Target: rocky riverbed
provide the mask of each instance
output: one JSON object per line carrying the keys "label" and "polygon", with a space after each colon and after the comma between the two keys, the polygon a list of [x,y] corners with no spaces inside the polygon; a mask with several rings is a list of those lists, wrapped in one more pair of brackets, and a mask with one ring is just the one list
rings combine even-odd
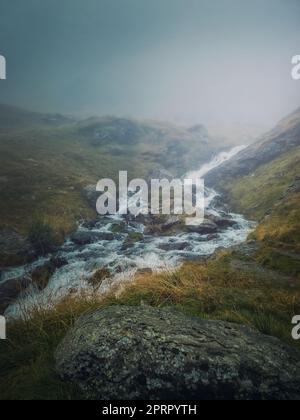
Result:
{"label": "rocky riverbed", "polygon": [[[37,305],[47,307],[66,295],[89,291],[104,294],[114,286],[130,281],[139,273],[175,269],[186,260],[201,260],[209,257],[218,250],[231,247],[245,241],[254,224],[239,215],[230,213],[222,203],[221,197],[212,189],[205,189],[205,202],[206,206],[204,223],[199,226],[185,226],[184,218],[176,216],[119,216],[100,217],[93,221],[80,223],[77,230],[54,255],[36,260],[31,263],[2,271],[0,283],[0,304],[8,316],[20,316],[20,307],[25,308]],[[212,169],[229,159],[241,149],[237,148],[230,152],[221,154],[192,174],[201,178]]]}

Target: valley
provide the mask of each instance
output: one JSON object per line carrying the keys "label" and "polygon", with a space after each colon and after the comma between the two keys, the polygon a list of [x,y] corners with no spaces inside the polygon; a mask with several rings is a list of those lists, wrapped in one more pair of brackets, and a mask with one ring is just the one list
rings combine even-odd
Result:
{"label": "valley", "polygon": [[[50,187],[45,194],[45,202],[22,196],[22,206],[28,201],[30,219],[21,220],[19,211],[11,212],[3,209],[5,248],[11,242],[11,254],[5,256],[0,286],[2,309],[8,317],[15,318],[8,326],[12,339],[0,353],[4,374],[0,387],[2,396],[24,396],[24,389],[15,385],[15,375],[21,384],[25,373],[29,386],[25,398],[48,394],[55,398],[78,398],[78,390],[58,377],[54,367],[53,353],[59,342],[82,315],[107,310],[116,313],[123,308],[143,313],[149,308],[160,310],[171,308],[182,314],[196,319],[247,326],[260,334],[275,337],[299,350],[299,342],[292,339],[293,328],[291,321],[300,310],[299,241],[299,137],[300,115],[297,111],[280,122],[276,128],[248,147],[232,145],[210,145],[207,133],[198,127],[186,133],[170,127],[157,130],[157,123],[141,127],[110,118],[91,120],[84,122],[47,117],[45,123],[56,126],[44,128],[45,117],[31,116],[31,129],[20,134],[19,147],[14,147],[18,134],[7,125],[0,144],[15,173],[26,173],[20,184],[41,198],[43,193],[37,186],[43,177],[37,178],[43,167],[47,175],[42,183]],[[206,221],[196,230],[189,230],[180,218],[141,216],[136,219],[125,215],[98,218],[94,211],[96,199],[93,188],[96,178],[108,169],[113,178],[119,164],[134,176],[154,173],[201,176],[206,180]],[[180,160],[163,158],[164,164],[155,164],[154,150],[172,155],[175,132],[177,148],[183,147]],[[47,155],[41,139],[40,149],[28,134],[39,133],[40,139],[45,138],[45,146],[51,140],[60,152]],[[41,233],[49,239],[50,231],[55,244],[50,254],[38,255],[41,243]],[[31,226],[35,211],[43,215],[43,220],[33,233]],[[14,122],[14,127],[27,124],[27,117],[22,112]],[[28,357],[20,356],[29,351],[35,374],[28,371]],[[3,172],[4,181],[12,183],[8,166]],[[29,251],[15,259],[14,250],[21,248]],[[151,148],[138,141],[144,134]],[[66,205],[70,206],[71,222],[67,222]],[[123,141],[132,152],[122,154]],[[45,382],[54,384],[50,391],[41,384]],[[13,160],[8,139],[14,144]],[[40,245],[29,254],[32,243]],[[17,195],[7,197],[14,203]],[[53,199],[55,207],[49,206],[49,200]],[[32,140],[34,147],[26,153]],[[14,259],[16,268],[9,267]],[[62,201],[57,200],[63,190]],[[32,212],[32,202],[37,204]],[[38,161],[38,169],[33,170]]]}

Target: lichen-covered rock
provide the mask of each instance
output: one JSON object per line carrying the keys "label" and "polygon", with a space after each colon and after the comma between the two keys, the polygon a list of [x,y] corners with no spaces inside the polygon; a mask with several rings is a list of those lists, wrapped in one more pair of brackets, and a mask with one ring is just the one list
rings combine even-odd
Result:
{"label": "lichen-covered rock", "polygon": [[219,321],[210,321],[191,318],[172,310],[151,308],[146,306],[136,307],[118,307],[114,306],[83,316],[60,344],[56,352],[56,368],[61,378],[79,385],[88,398],[109,400],[110,399],[235,399],[300,399],[300,366],[298,353],[274,338],[261,335],[245,327]]}

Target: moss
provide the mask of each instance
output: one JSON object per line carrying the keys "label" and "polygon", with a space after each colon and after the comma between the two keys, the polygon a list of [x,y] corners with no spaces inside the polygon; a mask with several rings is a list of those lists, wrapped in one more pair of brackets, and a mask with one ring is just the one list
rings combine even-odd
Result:
{"label": "moss", "polygon": [[134,246],[135,244],[136,243],[141,241],[144,239],[144,235],[142,233],[136,232],[130,232],[124,242],[123,247],[124,249],[130,247]]}

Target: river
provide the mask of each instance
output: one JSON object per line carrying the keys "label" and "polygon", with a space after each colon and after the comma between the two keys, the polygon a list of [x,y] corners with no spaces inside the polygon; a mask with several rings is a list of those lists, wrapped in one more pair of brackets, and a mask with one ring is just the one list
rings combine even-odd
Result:
{"label": "river", "polygon": [[[105,267],[111,273],[110,277],[103,280],[96,293],[104,294],[116,285],[125,284],[133,279],[137,272],[144,270],[156,272],[167,270],[171,271],[177,268],[186,260],[195,260],[211,255],[220,248],[227,248],[245,241],[255,225],[239,214],[227,213],[219,204],[219,197],[216,191],[206,188],[205,193],[206,216],[210,215],[229,218],[234,222],[234,226],[230,226],[220,231],[215,235],[201,234],[194,232],[178,232],[168,236],[161,236],[144,234],[145,226],[142,222],[132,221],[125,224],[123,216],[103,217],[98,222],[90,226],[83,224],[78,227],[78,232],[94,237],[91,243],[79,245],[69,238],[57,253],[58,257],[65,261],[65,265],[56,270],[45,289],[40,291],[33,285],[20,295],[16,302],[9,306],[5,315],[9,317],[20,316],[20,310],[36,307],[50,307],[63,297],[75,293],[94,291],[88,281],[96,271]],[[185,178],[195,177],[204,178],[207,173],[230,159],[244,147],[240,146],[219,154],[198,170],[186,174]],[[24,276],[35,268],[45,263],[48,258],[42,258],[29,265],[8,270],[3,275],[2,280]],[[132,246],[124,247],[127,237],[133,234],[145,235]],[[117,225],[122,226],[116,234],[112,235],[112,231]]]}

